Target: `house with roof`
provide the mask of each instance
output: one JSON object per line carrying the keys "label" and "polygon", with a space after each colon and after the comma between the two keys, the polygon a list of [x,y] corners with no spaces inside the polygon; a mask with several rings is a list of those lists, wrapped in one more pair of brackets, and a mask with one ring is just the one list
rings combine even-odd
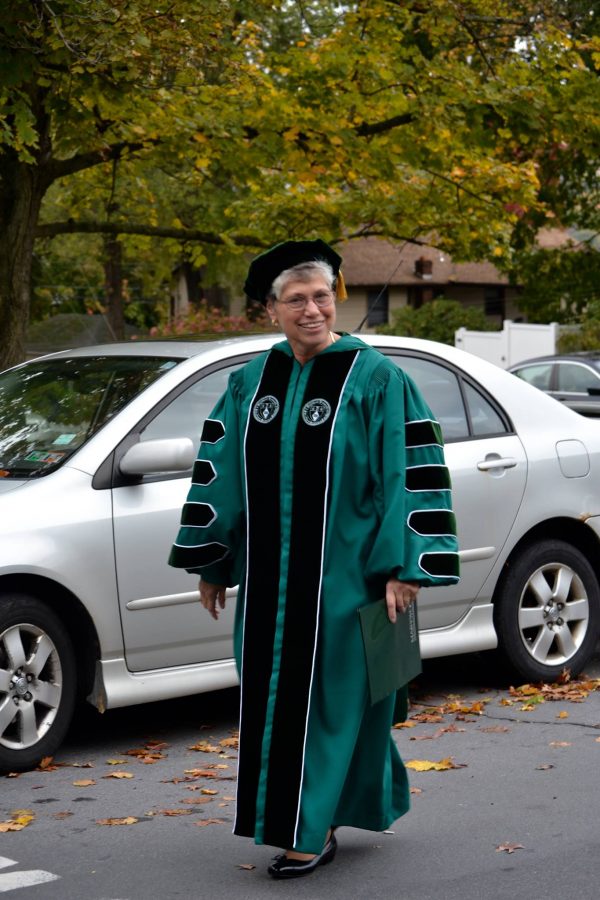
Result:
{"label": "house with roof", "polygon": [[507,277],[490,262],[455,263],[449,255],[433,247],[406,243],[397,243],[369,236],[336,247],[343,257],[342,269],[349,299],[338,306],[337,326],[340,330],[353,331],[366,318],[363,330],[372,331],[389,321],[390,315],[394,310],[408,305],[417,308],[439,296],[457,300],[466,306],[477,306],[500,328],[504,319],[519,320],[518,288],[509,284]]}

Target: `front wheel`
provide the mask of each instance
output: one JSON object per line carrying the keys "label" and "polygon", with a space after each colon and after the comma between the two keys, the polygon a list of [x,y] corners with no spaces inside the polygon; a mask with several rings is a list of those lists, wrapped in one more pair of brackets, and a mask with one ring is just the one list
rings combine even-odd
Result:
{"label": "front wheel", "polygon": [[71,642],[60,620],[48,607],[36,598],[22,594],[0,595],[0,771],[20,771],[34,767],[44,757],[54,753],[65,736],[73,714],[76,690],[76,666]]}
{"label": "front wheel", "polygon": [[570,544],[557,540],[549,540],[528,547],[510,563],[495,602],[495,618],[500,650],[512,669],[527,681],[553,681],[566,668],[573,674],[580,673],[593,654],[600,630],[600,590],[595,572],[583,554]]}

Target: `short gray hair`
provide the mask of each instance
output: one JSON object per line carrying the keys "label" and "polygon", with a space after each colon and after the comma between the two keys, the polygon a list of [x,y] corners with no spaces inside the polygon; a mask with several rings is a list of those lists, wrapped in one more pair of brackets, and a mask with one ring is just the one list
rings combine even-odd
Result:
{"label": "short gray hair", "polygon": [[330,290],[333,290],[335,285],[335,276],[332,268],[329,263],[324,260],[314,260],[301,263],[281,272],[274,281],[269,292],[267,299],[279,299],[282,291],[286,284],[290,281],[295,280],[303,282],[308,282],[316,275],[320,275],[324,277],[328,284]]}

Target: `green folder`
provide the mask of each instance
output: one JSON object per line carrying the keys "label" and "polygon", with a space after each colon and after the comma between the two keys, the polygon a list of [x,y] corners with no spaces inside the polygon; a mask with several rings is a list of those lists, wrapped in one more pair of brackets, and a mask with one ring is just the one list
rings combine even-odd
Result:
{"label": "green folder", "polygon": [[419,642],[416,605],[413,601],[405,613],[398,612],[396,623],[391,623],[388,618],[385,598],[359,608],[359,614],[366,659],[371,705],[376,703],[397,690],[417,676],[422,670]]}

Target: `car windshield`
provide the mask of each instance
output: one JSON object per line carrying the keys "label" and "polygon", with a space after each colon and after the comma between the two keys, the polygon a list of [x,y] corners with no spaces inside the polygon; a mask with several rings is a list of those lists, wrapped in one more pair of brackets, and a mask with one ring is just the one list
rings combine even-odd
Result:
{"label": "car windshield", "polygon": [[178,363],[178,359],[135,356],[98,356],[54,359],[35,361],[0,374],[0,478],[30,478],[47,474],[62,464],[109,420],[146,387]]}

